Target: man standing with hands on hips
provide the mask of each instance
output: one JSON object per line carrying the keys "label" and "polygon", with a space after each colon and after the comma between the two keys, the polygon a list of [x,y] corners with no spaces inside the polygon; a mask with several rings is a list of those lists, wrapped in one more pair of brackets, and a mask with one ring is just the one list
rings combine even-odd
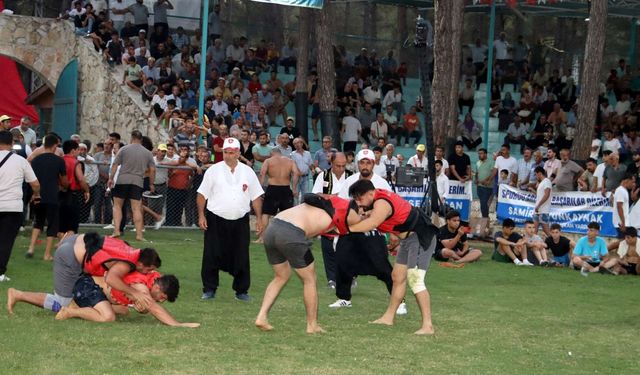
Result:
{"label": "man standing with hands on hips", "polygon": [[[216,164],[208,169],[198,190],[197,201],[200,228],[205,231],[201,276],[203,283],[203,300],[215,298],[219,280],[219,270],[226,271],[234,277],[233,286],[237,299],[245,302],[250,300],[248,293],[250,285],[249,243],[250,239],[249,213],[252,205],[257,219],[262,215],[262,196],[264,192],[255,173],[250,167],[238,162],[240,154],[240,142],[234,138],[226,138],[223,144],[223,162]],[[259,236],[262,229],[261,222],[256,220],[256,231]]]}

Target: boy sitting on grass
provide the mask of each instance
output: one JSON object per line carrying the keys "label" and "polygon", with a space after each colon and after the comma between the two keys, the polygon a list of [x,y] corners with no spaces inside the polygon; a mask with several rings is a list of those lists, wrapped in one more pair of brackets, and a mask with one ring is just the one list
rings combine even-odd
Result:
{"label": "boy sitting on grass", "polygon": [[551,250],[553,256],[552,261],[552,265],[561,267],[565,267],[569,266],[572,255],[572,252],[575,246],[575,242],[561,235],[561,225],[555,223],[550,226],[550,236],[545,239],[546,247]]}
{"label": "boy sitting on grass", "polygon": [[600,228],[600,225],[596,222],[590,222],[587,227],[588,228],[587,235],[579,239],[576,244],[575,248],[573,252],[572,261],[575,268],[581,270],[581,275],[586,277],[590,273],[599,272],[600,268],[605,262],[603,258],[608,254],[607,245],[603,238],[598,236]]}
{"label": "boy sitting on grass", "polygon": [[524,237],[526,244],[526,251],[531,250],[535,256],[538,260],[540,266],[548,266],[549,264],[546,251],[547,245],[542,239],[536,232],[536,226],[533,220],[526,220],[524,228]]}
{"label": "boy sitting on grass", "polygon": [[[495,232],[494,239],[494,251],[492,257],[493,261],[508,263],[512,262],[518,266],[525,265],[531,266],[534,265],[527,260],[525,239],[515,231],[515,222],[511,219],[508,218],[503,220],[502,227],[502,231]],[[524,261],[519,260],[517,256],[522,254]]]}

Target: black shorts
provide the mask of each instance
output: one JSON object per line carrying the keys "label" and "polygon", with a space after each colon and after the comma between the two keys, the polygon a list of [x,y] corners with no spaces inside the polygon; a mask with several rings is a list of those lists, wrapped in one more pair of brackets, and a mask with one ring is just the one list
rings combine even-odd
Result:
{"label": "black shorts", "polygon": [[59,221],[58,232],[61,233],[71,232],[78,233],[79,225],[79,210],[81,202],[83,202],[83,195],[81,191],[69,191],[60,193]]}
{"label": "black shorts", "polygon": [[270,185],[266,188],[262,210],[263,214],[274,216],[279,212],[293,207],[293,194],[289,186],[278,186]]}
{"label": "black shorts", "polygon": [[623,265],[622,267],[626,270],[628,274],[634,275],[638,275],[637,268],[638,270],[637,266],[639,265],[632,263],[627,264],[629,265]]}
{"label": "black shorts", "polygon": [[108,301],[108,300],[101,287],[97,285],[91,276],[83,275],[75,282],[73,289],[73,299],[78,306],[82,308],[87,307],[93,307],[103,301]]}
{"label": "black shorts", "polygon": [[33,227],[42,231],[44,227],[46,220],[47,228],[46,233],[47,237],[56,237],[58,233],[59,227],[59,205],[57,204],[44,203],[34,204],[35,218]]}
{"label": "black shorts", "polygon": [[[448,261],[448,258],[443,256],[442,254],[442,250],[444,250],[444,248],[439,248],[441,249],[436,248],[433,256],[435,260],[440,261]],[[464,253],[463,253],[462,257],[468,254],[468,250]]]}
{"label": "black shorts", "polygon": [[314,119],[319,119],[320,117],[320,107],[318,103],[314,103],[313,105],[312,103],[312,109],[311,118]]}
{"label": "black shorts", "polygon": [[264,234],[264,244],[268,260],[271,265],[281,264],[288,261],[292,268],[298,269],[309,266],[314,260],[311,250],[312,242],[306,238],[305,232],[301,229],[290,223],[276,218],[272,220]]}
{"label": "black shorts", "polygon": [[143,188],[136,185],[130,184],[116,184],[112,191],[112,196],[116,198],[124,199],[137,200],[141,200],[143,191]]}

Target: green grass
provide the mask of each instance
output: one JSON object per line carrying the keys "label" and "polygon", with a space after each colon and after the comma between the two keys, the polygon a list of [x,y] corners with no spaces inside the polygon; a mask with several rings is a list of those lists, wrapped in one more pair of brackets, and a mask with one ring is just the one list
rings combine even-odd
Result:
{"label": "green grass", "polygon": [[[325,286],[324,274],[319,263],[320,323],[329,333],[317,336],[306,336],[300,281],[292,279],[273,309],[270,319],[277,331],[263,333],[254,328],[253,323],[265,287],[272,275],[261,246],[252,245],[251,254],[253,302],[244,303],[234,300],[230,276],[223,274],[218,295],[214,301],[200,301],[200,270],[202,233],[194,231],[161,231],[146,234],[162,254],[163,272],[176,274],[181,280],[181,292],[176,304],[165,304],[178,320],[200,322],[203,326],[194,330],[165,327],[151,317],[134,313],[112,324],[99,324],[77,320],[56,322],[51,313],[23,304],[16,306],[14,317],[0,314],[0,361],[3,374],[120,373],[201,374],[205,373],[250,374],[318,373],[323,374],[411,374],[424,373],[485,374],[636,373],[640,354],[638,339],[640,324],[639,279],[635,277],[614,277],[595,274],[583,279],[577,272],[559,269],[525,268],[491,262],[486,254],[479,263],[460,269],[445,269],[433,264],[428,275],[436,334],[432,337],[416,337],[411,333],[419,327],[419,317],[414,298],[407,296],[409,315],[398,318],[395,327],[382,327],[366,323],[382,314],[388,301],[386,289],[373,277],[361,277],[353,298],[354,308],[333,311],[326,306],[336,298]],[[9,267],[12,282],[0,284],[0,301],[4,309],[7,288],[11,286],[23,290],[48,291],[52,289],[51,264],[40,260],[26,260],[23,256],[27,244],[26,231],[18,238]],[[313,253],[321,263],[319,245],[316,241]]]}

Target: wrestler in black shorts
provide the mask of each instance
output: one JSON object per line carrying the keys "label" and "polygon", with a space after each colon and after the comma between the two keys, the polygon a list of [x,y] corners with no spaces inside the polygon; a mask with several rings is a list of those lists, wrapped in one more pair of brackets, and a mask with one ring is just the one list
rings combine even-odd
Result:
{"label": "wrestler in black shorts", "polygon": [[293,194],[289,186],[270,185],[266,188],[262,210],[265,215],[275,216],[277,213],[293,207]]}

